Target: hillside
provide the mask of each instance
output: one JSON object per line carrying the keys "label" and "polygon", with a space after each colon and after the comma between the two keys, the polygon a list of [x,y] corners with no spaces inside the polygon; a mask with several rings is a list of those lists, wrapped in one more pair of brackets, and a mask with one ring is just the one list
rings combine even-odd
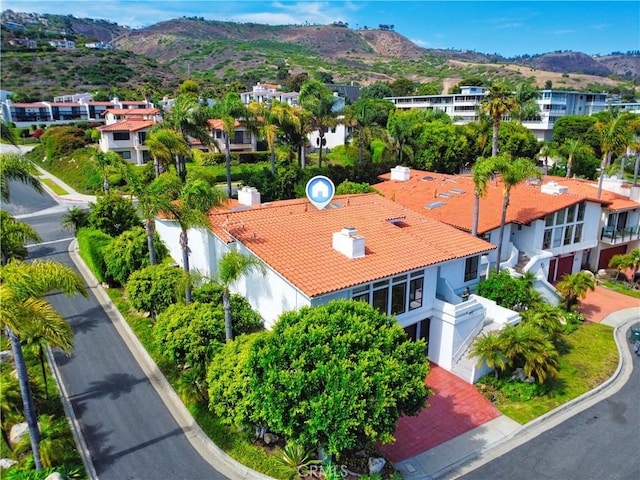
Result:
{"label": "hillside", "polygon": [[[8,46],[8,40],[21,35],[38,36],[37,22],[42,18],[30,17],[26,32],[17,32],[2,28],[2,88],[38,93],[43,98],[71,91],[105,89],[116,87],[134,90],[144,85],[159,93],[169,93],[187,77],[194,77],[206,85],[239,82],[248,87],[258,81],[282,83],[288,74],[324,72],[332,76],[334,82],[367,85],[377,81],[392,81],[401,76],[423,83],[434,82],[444,91],[464,78],[477,77],[487,81],[506,79],[516,82],[528,81],[542,88],[548,80],[557,88],[603,90],[619,87],[630,88],[640,77],[640,55],[614,55],[594,57],[574,52],[558,52],[515,59],[466,51],[423,49],[393,30],[368,29],[352,30],[343,25],[298,25],[276,26],[248,23],[218,22],[192,18],[181,18],[134,30],[110,22],[64,16],[46,15],[47,22],[77,41],[109,41],[120,51],[110,52],[78,48],[74,50],[32,51]],[[3,20],[20,21],[33,14],[3,13]]]}

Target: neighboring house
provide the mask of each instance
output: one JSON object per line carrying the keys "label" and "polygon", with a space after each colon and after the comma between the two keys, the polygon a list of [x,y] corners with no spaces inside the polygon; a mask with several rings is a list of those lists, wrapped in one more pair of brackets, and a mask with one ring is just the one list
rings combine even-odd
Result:
{"label": "neighboring house", "polygon": [[260,103],[269,103],[274,100],[276,100],[294,106],[298,106],[299,92],[284,92],[280,91],[280,85],[259,83],[254,86],[251,92],[246,92],[240,93],[241,100],[246,106],[253,101]]}
{"label": "neighboring house", "polygon": [[22,127],[29,126],[36,123],[45,123],[52,122],[52,113],[48,105],[44,102],[35,102],[31,103],[17,102],[15,103],[8,99],[2,103],[3,118],[7,120],[15,123],[17,127]]}
{"label": "neighboring house", "polygon": [[62,40],[57,40],[49,41],[49,44],[54,47],[57,48],[71,49],[75,49],[76,47],[75,42],[64,39],[60,39]]}
{"label": "neighboring house", "polygon": [[110,44],[102,42],[91,42],[89,43],[85,43],[85,47],[91,49],[95,49],[112,50],[113,46]]}
{"label": "neighboring house", "polygon": [[[611,247],[609,239],[602,239],[604,221],[617,224],[617,231],[626,232],[625,236],[610,240],[629,249],[638,244],[638,230],[640,203],[611,192],[603,192],[601,200],[597,198],[597,183],[582,180],[548,176],[539,181],[524,182],[512,188],[507,213],[500,268],[510,268],[520,273],[530,271],[537,276],[536,288],[550,301],[557,301],[557,295],[551,285],[565,274],[601,265],[601,251]],[[474,184],[471,175],[449,175],[413,170],[403,167],[395,167],[391,173],[380,177],[385,181],[374,186],[384,196],[427,217],[441,221],[467,232],[471,232],[474,197]],[[488,183],[486,195],[480,200],[478,235],[494,244],[498,242],[503,200],[501,180],[496,178]],[[497,262],[494,251],[482,260],[481,269],[484,275]]]}
{"label": "neighboring house", "polygon": [[[328,128],[324,135],[324,148],[330,150],[338,146],[346,144],[353,130],[351,126],[344,123],[344,116],[338,116],[338,122],[335,127]],[[319,131],[317,130],[308,134],[307,137],[310,143],[312,151],[320,147],[320,138]]]}
{"label": "neighboring house", "polygon": [[88,114],[85,106],[76,102],[42,102],[50,107],[52,121],[70,122],[87,121],[88,119]]}
{"label": "neighboring house", "polygon": [[[522,121],[522,125],[532,131],[538,140],[547,141],[552,140],[554,122],[566,115],[591,115],[607,109],[607,93],[598,93],[571,91],[562,91],[546,89],[539,91],[539,97],[536,101],[539,107],[539,118],[535,120]],[[485,87],[473,86],[462,86],[460,94],[450,94],[415,96],[399,97],[386,97],[400,109],[409,109],[414,108],[428,110],[439,110],[447,113],[456,124],[464,124],[478,120],[481,103],[488,91]]]}
{"label": "neighboring house", "polygon": [[[479,258],[495,248],[486,241],[424,216],[376,194],[335,196],[323,210],[317,210],[306,198],[260,204],[258,191],[245,186],[238,195],[240,205],[229,210],[219,209],[210,211],[211,230],[195,229],[188,231],[191,269],[214,279],[221,256],[232,249],[260,259],[266,267],[266,276],[253,271],[233,285],[233,291],[243,295],[260,314],[269,329],[283,312],[307,306],[323,305],[334,299],[353,299],[367,302],[386,314],[393,315],[412,339],[427,339],[429,359],[456,373],[469,381],[475,381],[482,372],[474,369],[473,362],[464,370],[460,360],[477,334],[489,324],[495,328],[520,321],[518,315],[476,295],[463,298],[465,287],[473,288],[480,278]],[[180,229],[171,219],[156,219],[157,231],[174,259],[181,262]]]}
{"label": "neighboring house", "polygon": [[[249,131],[245,125],[238,121],[235,121],[234,128],[234,134],[230,138],[230,150],[240,152],[255,152],[257,149],[257,141],[255,136]],[[208,127],[209,134],[212,139],[212,144],[217,152],[225,152],[225,148],[223,121],[220,119],[208,119]]]}
{"label": "neighboring house", "polygon": [[145,144],[146,136],[151,127],[161,120],[158,109],[152,108],[127,108],[123,109],[112,109],[105,111],[105,125],[98,128],[101,135],[99,143],[102,152],[112,151],[119,154],[125,160],[136,165],[142,165],[150,161],[150,154]]}

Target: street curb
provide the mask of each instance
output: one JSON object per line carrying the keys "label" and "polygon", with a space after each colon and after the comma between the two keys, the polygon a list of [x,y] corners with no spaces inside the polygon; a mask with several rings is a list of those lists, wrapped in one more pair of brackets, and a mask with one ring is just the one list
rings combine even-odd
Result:
{"label": "street curb", "polygon": [[[633,369],[631,354],[626,346],[626,333],[632,324],[639,321],[638,316],[631,316],[614,327],[613,335],[619,355],[619,362],[612,376],[593,389],[570,401],[534,419],[508,435],[465,456],[430,476],[429,480],[439,478],[447,474],[458,473],[455,478],[476,469],[497,457],[519,446],[534,437],[554,427],[563,421],[583,411],[596,403],[606,399],[622,388],[630,376]],[[472,464],[466,464],[476,459],[479,460]],[[489,458],[481,458],[483,455]]]}
{"label": "street curb", "polygon": [[87,284],[88,289],[93,291],[98,301],[112,321],[114,326],[149,380],[189,441],[203,459],[223,474],[233,480],[274,480],[273,478],[253,470],[237,461],[228,455],[208,437],[197,423],[139,340],[129,325],[119,311],[111,301],[104,289],[79,255],[77,247],[77,240],[73,240],[70,244],[68,253]]}

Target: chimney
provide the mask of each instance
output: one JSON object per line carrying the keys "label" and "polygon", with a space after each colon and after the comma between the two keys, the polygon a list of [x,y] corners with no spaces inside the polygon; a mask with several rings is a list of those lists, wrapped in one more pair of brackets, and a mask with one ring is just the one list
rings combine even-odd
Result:
{"label": "chimney", "polygon": [[391,169],[391,180],[404,181],[406,181],[410,179],[410,169],[407,167],[401,166],[397,166]]}
{"label": "chimney", "polygon": [[259,191],[255,187],[243,186],[238,192],[238,202],[242,205],[250,206],[257,205],[261,204],[261,199]]}
{"label": "chimney", "polygon": [[541,186],[541,192],[546,194],[553,195],[557,195],[569,192],[568,191],[568,187],[560,185],[556,181],[552,181]]}
{"label": "chimney", "polygon": [[357,230],[353,227],[345,227],[339,232],[333,233],[333,240],[332,244],[333,248],[347,257],[352,259],[365,257],[365,238],[357,234]]}

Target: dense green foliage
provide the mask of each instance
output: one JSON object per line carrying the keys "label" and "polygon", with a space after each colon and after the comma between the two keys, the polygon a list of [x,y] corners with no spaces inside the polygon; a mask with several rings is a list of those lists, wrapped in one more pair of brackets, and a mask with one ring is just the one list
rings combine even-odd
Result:
{"label": "dense green foliage", "polygon": [[140,220],[131,200],[114,193],[110,193],[112,194],[99,196],[95,202],[89,202],[90,211],[88,219],[89,223],[92,227],[102,231],[113,237],[117,237],[124,232],[132,228],[140,225]]}
{"label": "dense green foliage", "polygon": [[131,304],[137,311],[144,312],[150,312],[155,316],[164,311],[173,304],[177,303],[183,292],[186,279],[183,270],[174,266],[165,264],[160,264],[143,268],[131,274],[127,282],[125,289],[126,296]]}
{"label": "dense green foliage", "polygon": [[517,310],[522,310],[528,307],[537,297],[530,282],[525,278],[512,277],[507,270],[503,270],[498,273],[492,271],[488,278],[480,282],[477,286],[476,293],[481,296],[494,301],[499,305],[506,308]]}
{"label": "dense green foliage", "polygon": [[[148,242],[145,230],[141,227],[135,227],[124,232],[115,238],[107,247],[104,252],[104,260],[106,267],[107,276],[117,282],[121,285],[125,285],[128,278],[135,271],[148,266],[150,262]],[[167,249],[156,233],[154,243],[157,261],[161,263],[168,253]]]}
{"label": "dense green foliage", "polygon": [[[378,441],[391,442],[397,419],[403,414],[414,415],[424,406],[428,390],[424,384],[428,367],[424,357],[424,342],[411,342],[394,319],[381,314],[366,303],[342,300],[314,308],[308,307],[281,315],[272,330],[262,335],[250,344],[248,357],[244,365],[245,349],[238,348],[238,368],[231,379],[222,379],[220,372],[229,361],[233,343],[214,359],[209,368],[210,402],[212,410],[221,412],[225,408],[228,418],[245,425],[267,424],[271,430],[286,436],[288,440],[309,447],[322,447],[333,453],[370,446]],[[219,401],[213,394],[221,388],[223,380],[235,382],[228,389],[250,388],[248,392],[231,392]]]}
{"label": "dense green foliage", "polygon": [[80,254],[83,260],[91,270],[100,282],[104,282],[109,281],[106,271],[106,266],[104,258],[105,251],[111,243],[114,238],[100,230],[92,228],[81,228],[76,233],[78,244]]}
{"label": "dense green foliage", "polygon": [[44,148],[47,161],[57,160],[61,157],[70,155],[76,150],[82,148],[86,145],[86,140],[83,129],[71,126],[53,126],[45,130],[44,134],[39,138]]}

